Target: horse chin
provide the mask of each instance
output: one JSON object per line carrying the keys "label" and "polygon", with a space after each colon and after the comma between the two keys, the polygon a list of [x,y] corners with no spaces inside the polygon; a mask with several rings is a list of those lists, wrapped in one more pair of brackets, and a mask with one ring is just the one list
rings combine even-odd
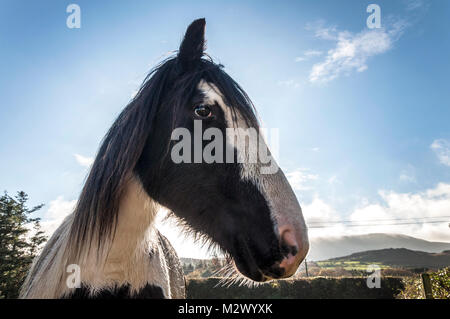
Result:
{"label": "horse chin", "polygon": [[247,262],[238,258],[237,260],[233,258],[233,263],[235,268],[240,274],[249,279],[256,282],[265,282],[276,279],[284,277],[284,271],[277,264],[269,269],[263,269],[259,267],[255,264],[251,262]]}
{"label": "horse chin", "polygon": [[249,279],[256,282],[264,282],[268,280],[263,274],[260,269],[254,266],[250,266],[245,263],[234,260],[233,262],[235,267],[240,274]]}

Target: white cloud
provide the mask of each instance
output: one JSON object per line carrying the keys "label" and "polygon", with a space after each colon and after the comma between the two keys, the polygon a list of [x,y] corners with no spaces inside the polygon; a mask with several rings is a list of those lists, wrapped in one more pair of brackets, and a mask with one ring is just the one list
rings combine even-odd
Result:
{"label": "white cloud", "polygon": [[430,147],[434,151],[438,158],[440,162],[441,163],[447,166],[450,166],[450,141],[443,139],[436,139],[438,140],[434,140]]}
{"label": "white cloud", "polygon": [[408,173],[403,171],[400,175],[399,178],[400,181],[402,182],[406,182],[411,183],[416,181],[415,177],[412,175],[408,174]]}
{"label": "white cloud", "polygon": [[309,81],[313,83],[325,83],[333,80],[342,75],[348,75],[353,72],[362,72],[368,69],[367,60],[372,57],[387,52],[393,47],[393,43],[400,37],[407,24],[400,20],[386,28],[372,29],[367,29],[355,34],[348,31],[339,31],[334,27],[324,28],[321,23],[315,27],[315,36],[321,39],[336,41],[335,47],[329,50],[324,61],[314,64],[309,76]]}
{"label": "white cloud", "polygon": [[81,166],[85,167],[89,167],[93,164],[94,160],[94,158],[90,157],[86,157],[79,154],[74,154],[74,156],[76,160]]}
{"label": "white cloud", "polygon": [[409,0],[408,2],[407,0],[406,10],[411,11],[415,10],[422,7],[424,5],[424,1],[422,0]]}
{"label": "white cloud", "polygon": [[302,209],[304,217],[307,223],[324,223],[332,221],[339,221],[339,215],[332,207],[317,196],[315,196],[311,203],[306,205],[303,205],[303,209]]}
{"label": "white cloud", "polygon": [[76,200],[66,201],[61,195],[56,199],[49,202],[49,207],[42,220],[41,225],[44,232],[49,236],[55,231],[62,222],[66,216],[73,212],[74,208],[76,204]]}
{"label": "white cloud", "polygon": [[[313,199],[310,204],[301,204],[302,211],[305,221],[309,228],[308,233],[311,238],[317,237],[321,237],[338,236],[345,233],[345,228],[343,224],[337,223],[341,218],[339,212],[334,209],[333,206],[327,203],[316,195]],[[329,225],[334,225],[330,229],[329,227],[317,228],[317,226],[326,226]]]}
{"label": "white cloud", "polygon": [[321,20],[316,23],[312,24],[307,24],[306,29],[307,30],[312,31],[314,32],[314,36],[320,39],[327,40],[337,40],[337,36],[336,35],[337,31],[337,27],[335,26],[329,26],[325,27],[323,22],[325,21]]}
{"label": "white cloud", "polygon": [[[371,203],[364,201],[360,206],[353,210],[345,222],[333,224],[329,221],[343,220],[340,214],[332,209],[330,205],[315,197],[310,205],[303,205],[303,212],[308,223],[311,223],[310,232],[311,237],[354,235],[372,233],[397,233],[434,241],[450,241],[450,233],[449,229],[450,217],[450,184],[440,183],[436,187],[421,192],[411,193],[399,193],[392,191],[380,191],[381,203]],[[312,226],[334,225],[332,227],[318,228]],[[424,223],[425,221],[429,222],[444,221],[441,223]],[[316,221],[310,218],[316,216]],[[360,225],[356,227],[351,225]]]}
{"label": "white cloud", "polygon": [[300,62],[308,60],[310,57],[314,57],[322,55],[323,53],[322,51],[314,50],[308,50],[304,52],[302,56],[299,56],[294,59],[295,62]]}
{"label": "white cloud", "polygon": [[328,184],[332,185],[335,184],[341,184],[341,182],[338,178],[337,175],[335,175],[331,176],[328,180]]}
{"label": "white cloud", "polygon": [[399,179],[399,181],[403,183],[415,183],[417,182],[416,179],[415,169],[413,165],[409,164],[400,172]]}
{"label": "white cloud", "polygon": [[300,87],[300,83],[296,81],[292,80],[287,80],[285,81],[279,81],[278,84],[279,86],[283,86],[287,87],[296,88]]}
{"label": "white cloud", "polygon": [[291,186],[294,190],[307,190],[311,188],[307,184],[311,181],[316,180],[318,179],[318,175],[313,174],[309,173],[307,169],[297,169],[297,170],[287,173],[286,176]]}
{"label": "white cloud", "polygon": [[310,57],[311,56],[319,56],[323,54],[323,52],[322,51],[314,50],[308,50],[304,52],[304,56]]}

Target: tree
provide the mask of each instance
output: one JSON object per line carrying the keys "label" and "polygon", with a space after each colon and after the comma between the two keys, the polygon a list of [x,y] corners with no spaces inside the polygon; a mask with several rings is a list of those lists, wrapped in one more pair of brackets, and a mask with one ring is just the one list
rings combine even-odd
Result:
{"label": "tree", "polygon": [[26,276],[33,259],[38,253],[41,246],[47,239],[40,227],[40,218],[31,218],[31,214],[41,209],[43,205],[36,206],[31,209],[27,207],[28,195],[21,191],[14,197],[9,196],[7,192],[0,196],[0,299],[5,298],[17,298],[22,284]]}

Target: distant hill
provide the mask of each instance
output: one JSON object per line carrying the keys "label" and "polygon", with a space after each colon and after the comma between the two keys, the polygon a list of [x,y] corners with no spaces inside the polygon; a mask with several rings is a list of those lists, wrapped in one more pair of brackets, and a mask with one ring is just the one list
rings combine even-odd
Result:
{"label": "distant hill", "polygon": [[353,254],[358,252],[391,248],[404,248],[415,251],[419,251],[431,253],[438,253],[446,250],[450,250],[450,243],[440,242],[433,242],[424,240],[409,236],[397,234],[388,234],[377,233],[373,234],[336,237],[312,238],[310,241],[310,250],[306,259],[317,261],[330,259]]}
{"label": "distant hill", "polygon": [[444,251],[440,253],[430,253],[419,251],[415,251],[403,248],[389,248],[391,249],[386,249],[366,251],[352,254],[351,255],[327,260],[327,262],[357,262],[366,264],[370,263],[386,265],[387,266],[407,268],[441,268],[450,266],[450,250]]}
{"label": "distant hill", "polygon": [[[444,251],[450,251],[450,243],[440,242],[433,242],[424,240],[409,236],[397,234],[385,234],[380,233],[374,234],[336,237],[314,238],[310,239],[310,250],[307,257],[307,261],[321,261],[338,258],[362,252],[368,252],[381,250],[388,252],[390,248],[405,248],[406,250],[426,253],[440,253]],[[204,266],[209,265],[210,259],[180,258],[183,265]]]}

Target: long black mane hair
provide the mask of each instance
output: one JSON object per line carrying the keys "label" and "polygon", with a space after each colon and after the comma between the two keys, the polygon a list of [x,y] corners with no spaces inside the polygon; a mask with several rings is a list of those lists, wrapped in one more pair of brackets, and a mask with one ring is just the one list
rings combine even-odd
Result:
{"label": "long black mane hair", "polygon": [[[153,132],[155,123],[158,119],[158,114],[164,110],[173,115],[173,123],[175,123],[177,114],[194,93],[201,79],[213,84],[219,89],[234,115],[237,109],[252,126],[258,126],[257,118],[253,104],[245,92],[228,74],[223,71],[223,65],[217,64],[207,55],[197,56],[191,52],[200,52],[196,46],[204,47],[204,43],[193,44],[190,40],[185,38],[180,48],[180,53],[163,61],[148,74],[137,94],[120,114],[104,138],[99,149],[76,206],[74,213],[74,220],[70,233],[70,238],[80,249],[95,248],[106,238],[113,236],[117,221],[120,200],[138,162],[149,137]],[[204,33],[204,19],[199,19],[189,27]],[[164,148],[168,151],[169,141],[165,141]],[[189,28],[185,34],[196,35]],[[185,43],[189,43],[193,48],[186,47]]]}

